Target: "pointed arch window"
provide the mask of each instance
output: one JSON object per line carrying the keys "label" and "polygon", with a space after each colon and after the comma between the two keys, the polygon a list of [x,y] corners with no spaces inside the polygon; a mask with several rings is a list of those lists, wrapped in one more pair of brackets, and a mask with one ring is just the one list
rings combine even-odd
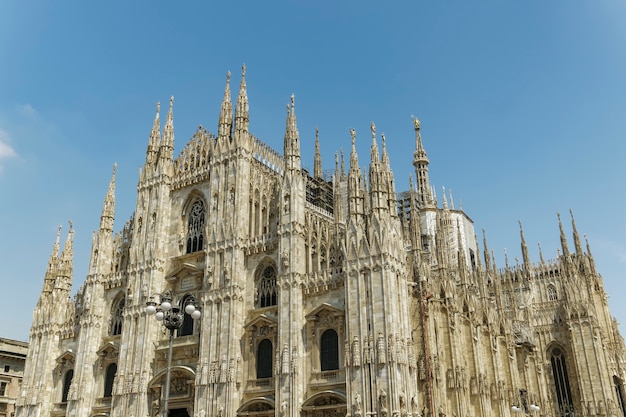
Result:
{"label": "pointed arch window", "polygon": [[260,308],[277,305],[277,294],[276,275],[276,271],[273,266],[266,266],[264,269],[257,283],[257,307]]}
{"label": "pointed arch window", "polygon": [[64,379],[62,393],[61,401],[62,403],[66,403],[68,401],[69,393],[73,378],[74,373],[73,369],[71,369],[66,372]]}
{"label": "pointed arch window", "polygon": [[338,340],[338,333],[333,329],[328,329],[322,334],[320,342],[320,361],[321,371],[335,370],[339,369]]}
{"label": "pointed arch window", "polygon": [[256,362],[256,367],[257,379],[268,378],[272,378],[273,360],[273,349],[272,342],[268,339],[263,339],[259,344],[257,350]]}
{"label": "pointed arch window", "polygon": [[116,375],[117,369],[117,363],[111,363],[106,369],[105,375],[104,388],[104,398],[108,398],[112,397],[114,380]]}
{"label": "pointed arch window", "polygon": [[573,414],[574,408],[571,392],[564,352],[559,348],[554,348],[551,353],[550,357],[556,395],[558,410],[557,415],[564,416]]}
{"label": "pointed arch window", "polygon": [[123,323],[123,315],[125,304],[125,298],[121,298],[115,302],[112,307],[111,325],[110,332],[112,336],[120,335],[122,331]]}
{"label": "pointed arch window", "polygon": [[615,375],[613,377],[614,386],[616,391],[616,395],[618,400],[618,405],[621,411],[622,411],[622,415],[626,415],[626,405],[624,401],[624,390],[623,381]]}
{"label": "pointed arch window", "polygon": [[176,332],[179,337],[182,336],[192,335],[194,332],[194,321],[191,315],[187,314],[184,309],[188,303],[193,297],[187,294],[181,301],[179,306],[184,315],[182,327]]}
{"label": "pointed arch window", "polygon": [[193,204],[189,213],[188,219],[186,253],[191,253],[199,251],[203,249],[205,212],[204,202],[198,198]]}
{"label": "pointed arch window", "polygon": [[554,301],[558,300],[558,295],[556,289],[554,285],[550,284],[547,288],[547,292],[548,300],[550,301]]}

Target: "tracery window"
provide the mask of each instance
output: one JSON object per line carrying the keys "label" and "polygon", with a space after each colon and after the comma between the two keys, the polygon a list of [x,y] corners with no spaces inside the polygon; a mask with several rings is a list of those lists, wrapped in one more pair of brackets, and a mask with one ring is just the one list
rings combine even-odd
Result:
{"label": "tracery window", "polygon": [[203,246],[203,236],[204,230],[205,210],[203,200],[198,199],[193,204],[189,213],[188,218],[186,253],[193,253],[202,250]]}
{"label": "tracery window", "polygon": [[257,379],[266,378],[272,378],[273,360],[273,349],[272,342],[268,339],[263,339],[259,344],[257,349],[256,362],[257,360],[256,367]]}
{"label": "tracery window", "polygon": [[117,363],[111,363],[106,369],[105,375],[104,388],[104,393],[103,397],[107,398],[112,397],[113,385],[117,370]]}
{"label": "tracery window", "polygon": [[334,370],[339,369],[338,340],[337,332],[333,329],[328,329],[322,334],[320,342],[320,359],[321,371]]}
{"label": "tracery window", "polygon": [[550,301],[554,301],[558,300],[558,295],[555,287],[553,286],[555,285],[550,284],[547,288],[547,292],[548,300]]}
{"label": "tracery window", "polygon": [[111,336],[120,335],[122,331],[123,321],[123,313],[125,305],[125,298],[121,298],[115,302],[112,307],[111,325],[110,332]]}
{"label": "tracery window", "polygon": [[554,381],[554,385],[556,393],[556,398],[558,407],[557,412],[558,415],[563,416],[569,415],[573,413],[574,409],[570,386],[564,352],[559,348],[553,348],[551,355],[551,364]]}
{"label": "tracery window", "polygon": [[184,310],[191,296],[187,295],[181,300],[180,307],[181,311],[184,313],[184,317],[182,327],[178,330],[177,335],[182,336],[192,335],[194,331],[194,321],[191,315],[187,314]]}
{"label": "tracery window", "polygon": [[68,399],[70,388],[72,381],[74,373],[73,369],[71,369],[66,372],[64,379],[63,387],[62,392],[61,402],[64,403],[68,401]]}
{"label": "tracery window", "polygon": [[277,305],[277,295],[276,272],[273,266],[266,266],[257,282],[257,307],[260,308]]}

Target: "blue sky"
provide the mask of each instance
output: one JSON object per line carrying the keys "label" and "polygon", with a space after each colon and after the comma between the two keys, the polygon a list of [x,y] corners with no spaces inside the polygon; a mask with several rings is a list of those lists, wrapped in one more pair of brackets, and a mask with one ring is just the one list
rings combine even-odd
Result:
{"label": "blue sky", "polygon": [[215,133],[227,70],[233,71],[232,87],[236,95],[241,65],[246,63],[251,132],[282,153],[286,105],[294,92],[304,165],[312,169],[315,129],[318,125],[325,170],[334,167],[334,152],[350,147],[349,129],[355,127],[361,165],[369,163],[369,124],[373,119],[379,132],[385,132],[398,190],[407,189],[415,141],[410,116],[414,113],[422,122],[422,136],[430,161],[430,177],[440,197],[444,185],[473,220],[478,234],[484,228],[501,267],[506,249],[512,262],[521,256],[518,221],[522,221],[532,259],[539,261],[537,242],[541,242],[544,258],[555,258],[560,244],[556,212],[561,212],[570,237],[568,209],[573,209],[580,234],[586,234],[610,297],[609,306],[625,329],[626,303],[620,303],[626,288],[626,163],[626,2],[618,0],[438,1],[266,1],[212,2],[110,1],[106,2],[4,0],[0,5],[0,279],[5,308],[0,318],[0,337],[27,340],[32,311],[38,297],[58,225],[73,221],[76,230],[74,292],[86,276],[92,231],[96,229],[113,164],[117,161],[117,231],[134,211],[138,169],[143,160],[157,100],[166,103],[173,94],[177,154],[200,123]]}

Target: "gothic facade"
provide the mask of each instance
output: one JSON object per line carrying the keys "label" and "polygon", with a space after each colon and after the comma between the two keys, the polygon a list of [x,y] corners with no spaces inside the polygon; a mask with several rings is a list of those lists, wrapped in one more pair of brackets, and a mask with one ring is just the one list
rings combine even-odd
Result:
{"label": "gothic facade", "polygon": [[484,235],[478,243],[471,218],[444,195],[439,202],[429,181],[429,164],[416,118],[413,122],[415,175],[408,191],[397,193],[383,135],[379,142],[373,122],[370,127],[372,144],[368,172],[362,172],[355,147],[356,131],[351,129],[352,148],[348,160],[336,155],[333,176],[324,176],[317,137],[312,175],[301,167],[301,148],[293,97],[288,108],[282,155],[248,132],[249,113],[244,69],[235,106],[231,100],[229,73],[215,136],[200,126],[178,156],[174,157],[173,99],[162,130],[158,106],[139,179],[135,212],[120,232],[114,232],[115,169],[105,198],[99,230],[94,233],[89,270],[83,286],[70,298],[73,272],[73,227],[61,251],[60,230],[53,248],[40,297],[34,312],[25,375],[18,401],[17,416],[138,417],[163,415],[169,331],[146,312],[146,304],[168,290],[181,307],[193,297],[202,314],[195,322],[188,317],[173,338],[168,410],[170,416],[219,417],[380,417],[509,416],[517,411],[536,416],[624,416],[625,344],[609,311],[606,293],[587,242],[584,248],[572,217],[573,251],[558,218],[562,248],[555,259],[531,262],[520,223],[522,261],[497,268]]}

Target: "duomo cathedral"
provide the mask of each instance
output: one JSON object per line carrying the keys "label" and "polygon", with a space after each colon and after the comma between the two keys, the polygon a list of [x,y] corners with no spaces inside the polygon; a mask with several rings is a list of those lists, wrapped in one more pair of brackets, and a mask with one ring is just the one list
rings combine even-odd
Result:
{"label": "duomo cathedral", "polygon": [[216,135],[200,127],[178,155],[174,155],[173,98],[162,125],[158,104],[138,182],[135,211],[120,231],[113,231],[115,208],[115,168],[105,197],[98,230],[93,234],[91,256],[84,285],[72,296],[74,230],[57,234],[33,316],[25,374],[17,403],[17,417],[157,417],[503,417],[507,416],[616,417],[625,415],[626,352],[623,340],[608,309],[607,296],[588,243],[580,238],[573,216],[559,220],[561,247],[554,259],[531,260],[520,223],[522,260],[497,267],[483,231],[478,239],[470,216],[445,198],[438,198],[429,180],[429,162],[417,119],[407,126],[407,135],[414,136],[413,174],[407,191],[397,191],[383,136],[378,137],[374,123],[358,140],[372,140],[367,171],[360,167],[352,128],[350,155],[336,154],[331,176],[322,167],[318,137],[315,141],[313,173],[303,169],[293,95],[288,107],[282,154],[249,132],[249,110],[244,67],[236,101],[232,101],[228,74]]}

